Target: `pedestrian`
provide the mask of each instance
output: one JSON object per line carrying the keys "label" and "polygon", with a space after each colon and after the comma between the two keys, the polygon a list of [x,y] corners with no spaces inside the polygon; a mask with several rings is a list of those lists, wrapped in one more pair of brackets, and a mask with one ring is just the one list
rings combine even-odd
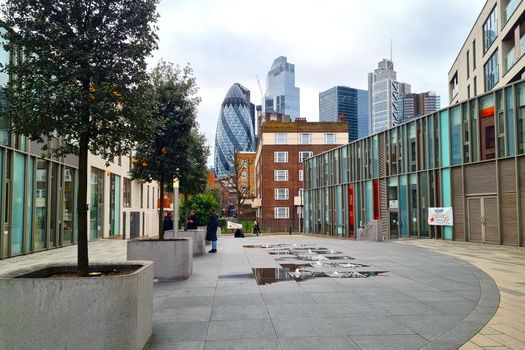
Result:
{"label": "pedestrian", "polygon": [[217,251],[217,237],[218,219],[217,215],[214,209],[210,208],[209,210],[210,216],[208,223],[207,228],[206,240],[211,241],[211,243],[212,249],[208,252],[211,253],[216,253]]}
{"label": "pedestrian", "polygon": [[256,219],[254,222],[253,233],[254,235],[258,235],[257,236],[261,234],[260,228],[258,223]]}
{"label": "pedestrian", "polygon": [[164,232],[169,230],[173,230],[173,225],[172,212],[168,212],[164,218],[163,227]]}
{"label": "pedestrian", "polygon": [[191,210],[190,216],[189,217],[187,221],[187,229],[197,229],[198,227],[198,217],[195,211],[196,210]]}

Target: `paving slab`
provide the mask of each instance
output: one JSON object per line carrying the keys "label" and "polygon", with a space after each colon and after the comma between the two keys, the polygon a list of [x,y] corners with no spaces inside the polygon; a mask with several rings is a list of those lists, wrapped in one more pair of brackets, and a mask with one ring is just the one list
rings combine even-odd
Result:
{"label": "paving slab", "polygon": [[[444,254],[438,249],[430,250],[421,243],[363,242],[305,236],[270,236],[235,239],[223,236],[219,241],[219,253],[195,257],[192,277],[183,281],[159,282],[154,284],[154,319],[153,332],[146,349],[414,349],[456,349],[465,343],[465,348],[484,348],[494,344],[520,349],[525,321],[525,308],[521,307],[525,292],[525,278],[517,267],[524,268],[523,260],[514,254],[509,257],[501,250],[492,253],[486,249],[463,249],[460,259]],[[369,271],[387,271],[384,275],[366,278],[316,278],[297,282],[293,280],[258,285],[251,272],[254,267],[279,268],[279,262],[265,248],[243,248],[244,244],[302,244],[333,249],[356,259],[346,261],[370,265]],[[0,261],[0,271],[12,269],[19,265],[27,266],[45,261],[75,261],[76,247],[68,247]],[[90,258],[92,262],[114,261],[126,258],[126,242],[117,240],[90,241]],[[486,268],[504,283],[501,308],[506,311],[493,319],[488,327],[483,328],[498,308],[500,294],[492,277],[485,273]],[[456,245],[446,246],[447,253],[457,250]],[[479,268],[471,265],[469,261],[478,261]],[[484,335],[468,341],[480,331]],[[499,270],[490,269],[494,263]]]}

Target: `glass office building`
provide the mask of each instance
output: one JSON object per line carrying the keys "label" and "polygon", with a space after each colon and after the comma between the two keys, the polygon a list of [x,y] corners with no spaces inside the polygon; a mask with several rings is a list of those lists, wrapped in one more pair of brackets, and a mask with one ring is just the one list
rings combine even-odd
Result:
{"label": "glass office building", "polygon": [[229,175],[233,170],[233,156],[234,152],[255,152],[255,134],[249,98],[246,94],[247,89],[243,87],[236,82],[229,90],[222,104],[216,132],[214,164],[216,178],[221,178]]}
{"label": "glass office building", "polygon": [[264,99],[264,113],[278,113],[291,116],[292,122],[295,118],[300,117],[300,89],[295,86],[295,65],[287,62],[287,57],[281,56],[274,60],[270,70],[267,75],[267,90]]}
{"label": "glass office building", "polygon": [[369,117],[368,110],[368,91],[344,86],[337,86],[319,94],[319,121],[334,122],[338,121],[340,117],[344,117],[348,125],[349,141],[353,141],[368,135],[368,121]]}
{"label": "glass office building", "polygon": [[[525,245],[525,82],[521,81],[486,94],[454,105],[316,156],[305,161],[304,220],[304,232],[355,239],[359,230],[372,220],[378,220],[382,235],[387,238],[410,237],[441,238],[449,240],[468,241],[519,246]],[[428,224],[428,211],[429,207],[447,207],[453,210],[453,226],[436,226]]]}

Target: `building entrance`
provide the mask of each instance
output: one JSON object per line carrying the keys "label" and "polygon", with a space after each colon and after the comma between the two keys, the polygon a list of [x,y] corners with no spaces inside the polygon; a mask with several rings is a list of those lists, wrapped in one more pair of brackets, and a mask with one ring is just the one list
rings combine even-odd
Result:
{"label": "building entrance", "polygon": [[389,218],[390,226],[390,239],[395,239],[399,238],[399,213],[396,211],[391,211],[389,212],[390,220]]}
{"label": "building entrance", "polygon": [[484,242],[499,243],[497,208],[497,196],[491,196],[489,197],[480,197],[468,198],[469,228],[468,236],[470,241],[475,242]]}

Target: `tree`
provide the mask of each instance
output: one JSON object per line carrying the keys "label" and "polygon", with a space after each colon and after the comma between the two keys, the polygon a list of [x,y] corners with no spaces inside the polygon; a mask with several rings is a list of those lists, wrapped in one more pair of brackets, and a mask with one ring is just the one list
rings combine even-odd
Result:
{"label": "tree", "polygon": [[8,30],[5,37],[8,43],[7,47],[16,57],[5,69],[12,78],[7,87],[7,106],[4,112],[12,126],[12,131],[26,135],[32,140],[47,142],[58,135],[60,141],[48,152],[56,156],[68,154],[79,155],[78,224],[78,274],[87,277],[89,270],[87,235],[88,217],[87,191],[88,179],[88,153],[97,154],[107,160],[114,156],[127,154],[138,137],[147,138],[155,126],[150,117],[149,97],[150,91],[145,83],[146,73],[146,58],[157,46],[156,24],[158,0],[129,0],[122,2],[109,0],[89,1],[7,0],[2,9],[2,17]]}
{"label": "tree", "polygon": [[181,212],[186,207],[191,210],[195,210],[196,213],[199,218],[200,225],[207,225],[210,216],[209,209],[212,208],[217,211],[221,208],[219,203],[213,194],[209,193],[199,193],[201,194],[194,195],[190,198],[182,200],[179,206]]}
{"label": "tree", "polygon": [[[198,132],[197,128],[193,128],[191,132],[190,142],[187,146],[189,153],[185,163],[181,165],[179,181],[180,191],[183,195],[185,199],[196,194],[202,193],[206,190],[207,182],[207,159],[210,153],[209,148],[206,144],[206,137]],[[186,230],[186,222],[188,218],[188,207],[184,206],[184,224]]]}
{"label": "tree", "polygon": [[222,185],[222,186],[235,193],[235,196],[238,213],[240,214],[242,207],[247,199],[251,198],[251,191],[249,181],[243,181],[242,176],[244,172],[248,171],[247,167],[243,165],[242,161],[239,158],[239,151],[235,150],[230,151],[228,156],[232,164],[228,173],[228,176],[220,180]]}
{"label": "tree", "polygon": [[[158,181],[160,189],[160,198],[163,203],[165,185],[171,185],[174,178],[184,179],[187,174],[195,174],[194,164],[201,155],[207,157],[207,149],[201,148],[197,144],[200,136],[196,130],[196,121],[197,107],[201,99],[196,96],[198,89],[192,70],[189,65],[183,68],[168,62],[160,61],[150,74],[150,82],[152,87],[154,99],[153,117],[160,126],[156,131],[155,136],[148,140],[144,140],[137,145],[132,171],[132,178],[148,181]],[[164,240],[163,222],[164,209],[162,204],[159,211],[159,239]],[[194,177],[193,181],[199,182]]]}

